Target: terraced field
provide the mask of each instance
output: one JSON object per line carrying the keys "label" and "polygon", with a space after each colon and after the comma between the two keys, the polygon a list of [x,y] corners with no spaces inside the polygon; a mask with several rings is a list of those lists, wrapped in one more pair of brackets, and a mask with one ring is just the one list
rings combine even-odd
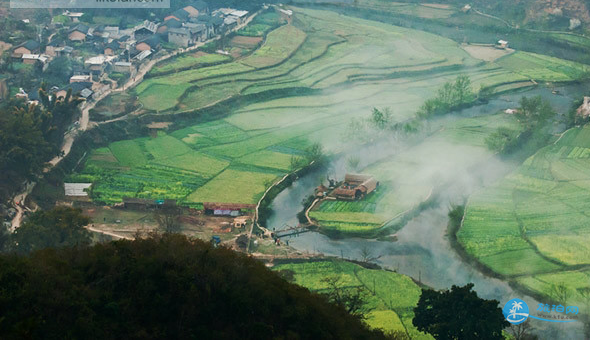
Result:
{"label": "terraced field", "polygon": [[362,172],[372,175],[381,182],[380,187],[363,200],[354,202],[324,201],[310,213],[310,217],[316,219],[324,230],[352,234],[361,234],[378,230],[382,227],[398,222],[401,217],[429,198],[438,186],[444,185],[448,181],[458,181],[469,177],[470,168],[482,163],[491,158],[492,154],[485,145],[485,138],[499,127],[519,129],[519,125],[512,115],[500,114],[460,119],[450,122],[446,122],[440,130],[417,145],[408,148],[393,157],[368,167]]}
{"label": "terraced field", "polygon": [[469,253],[494,271],[508,277],[515,276],[517,281],[532,290],[551,297],[555,285],[566,284],[573,301],[582,301],[577,289],[590,288],[590,267],[590,126],[568,130],[554,145],[545,147],[529,158],[513,173],[504,179],[470,197],[462,226],[458,234],[458,239]]}
{"label": "terraced field", "polygon": [[328,287],[322,279],[339,277],[339,283],[344,287],[364,287],[369,293],[364,306],[370,311],[365,315],[369,326],[389,332],[393,331],[405,333],[412,339],[433,339],[430,335],[418,331],[412,324],[413,310],[417,303],[421,293],[420,289],[409,277],[392,272],[366,269],[358,265],[342,261],[323,261],[306,263],[282,264],[272,268],[277,271],[290,271],[294,273],[295,283],[316,292],[324,292]]}
{"label": "terraced field", "polygon": [[[343,151],[342,134],[352,118],[363,117],[374,107],[392,107],[395,119],[401,121],[412,117],[426,98],[432,97],[440,85],[460,74],[470,74],[476,89],[482,84],[493,88],[526,78],[499,65],[473,59],[453,41],[428,33],[345,16],[328,11],[292,8],[296,12],[292,23],[270,31],[261,47],[248,56],[217,65],[203,67],[198,61],[179,58],[175,62],[159,65],[160,70],[179,70],[174,73],[148,78],[134,89],[144,110],[154,114],[171,115],[207,107],[231,97],[247,97],[243,104],[236,105],[225,118],[206,123],[197,124],[153,138],[143,138],[113,143],[106,149],[113,157],[110,162],[98,162],[105,149],[95,150],[86,161],[83,170],[71,177],[94,181],[92,198],[98,202],[117,203],[124,196],[151,198],[173,198],[196,206],[204,201],[254,202],[273,181],[291,170],[292,158],[305,157],[305,150],[311,143],[320,142],[328,154]],[[383,178],[384,187],[392,189],[382,195],[368,224],[384,221],[410,208],[429,194],[431,186],[421,175],[432,176],[406,164],[413,153],[427,158],[432,145],[427,143],[390,162],[403,164],[395,173],[400,176],[410,175],[408,180],[392,180],[387,170],[388,162],[368,170]],[[451,139],[459,140],[462,136],[454,136],[447,141],[461,150],[481,155],[481,144],[462,146]],[[417,187],[411,183],[427,183]],[[218,58],[210,55],[198,58]],[[195,62],[194,67],[183,69]]]}

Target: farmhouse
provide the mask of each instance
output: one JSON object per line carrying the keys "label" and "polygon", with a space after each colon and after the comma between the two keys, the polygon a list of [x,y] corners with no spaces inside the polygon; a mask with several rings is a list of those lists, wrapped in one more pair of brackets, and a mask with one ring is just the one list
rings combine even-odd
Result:
{"label": "farmhouse", "polygon": [[33,40],[29,40],[14,48],[13,53],[13,57],[17,58],[21,58],[23,54],[34,54],[34,53],[39,51],[40,44],[37,41]]}
{"label": "farmhouse", "polygon": [[68,34],[68,39],[71,41],[82,41],[86,40],[86,37],[89,31],[89,27],[83,24],[79,24],[70,30]]}
{"label": "farmhouse", "polygon": [[346,174],[344,181],[340,186],[333,191],[331,195],[338,199],[345,200],[355,200],[364,198],[368,194],[375,190],[379,186],[379,182],[375,180],[373,176],[368,175],[354,174]]}
{"label": "farmhouse", "polygon": [[23,53],[22,58],[24,64],[34,64],[38,62],[42,63],[44,65],[48,62],[48,57],[44,55],[34,54],[24,54]]}
{"label": "farmhouse", "polygon": [[182,22],[178,20],[175,18],[170,18],[158,27],[157,33],[163,34],[169,31],[169,29],[182,27]]}
{"label": "farmhouse", "polygon": [[132,73],[133,69],[132,63],[130,62],[118,61],[113,64],[113,69],[115,72],[126,73]]}
{"label": "farmhouse", "polygon": [[127,209],[140,210],[145,210],[158,209],[163,206],[176,206],[177,204],[176,200],[168,200],[170,199],[162,200],[156,200],[137,198],[123,197],[123,207]]}
{"label": "farmhouse", "polygon": [[158,37],[159,36],[153,35],[152,36],[137,43],[135,47],[138,51],[148,51],[155,50],[159,49],[160,45],[160,41]]}
{"label": "farmhouse", "polygon": [[508,48],[508,42],[504,40],[499,40],[496,45],[496,48],[503,49],[504,49]]}
{"label": "farmhouse", "polygon": [[205,213],[210,215],[223,216],[235,216],[246,215],[247,211],[251,211],[255,209],[257,205],[251,204],[247,204],[225,203],[220,203],[204,202],[203,205]]}
{"label": "farmhouse", "polygon": [[82,12],[70,12],[66,10],[63,14],[65,16],[69,17],[72,21],[72,22],[76,23],[80,21],[80,18],[85,14]]}
{"label": "farmhouse", "polygon": [[143,23],[135,27],[134,26],[133,33],[136,40],[142,40],[147,38],[151,36],[157,32],[158,26],[157,24],[146,19]]}

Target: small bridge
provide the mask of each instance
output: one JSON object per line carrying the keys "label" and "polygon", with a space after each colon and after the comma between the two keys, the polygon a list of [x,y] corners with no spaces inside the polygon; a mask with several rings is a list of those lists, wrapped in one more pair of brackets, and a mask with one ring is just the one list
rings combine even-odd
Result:
{"label": "small bridge", "polygon": [[291,227],[287,226],[287,228],[282,230],[276,231],[274,231],[274,238],[281,238],[289,236],[297,235],[303,233],[309,232],[310,230],[305,226],[301,226]]}

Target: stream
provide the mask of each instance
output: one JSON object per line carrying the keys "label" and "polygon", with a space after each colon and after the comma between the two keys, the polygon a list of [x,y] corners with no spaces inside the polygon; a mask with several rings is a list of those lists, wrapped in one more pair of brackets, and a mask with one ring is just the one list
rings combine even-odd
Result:
{"label": "stream", "polygon": [[[435,289],[446,289],[453,285],[464,285],[471,282],[475,284],[474,289],[482,298],[499,300],[501,308],[511,298],[522,298],[533,312],[538,303],[535,299],[515,291],[504,281],[486,276],[460,258],[450,246],[446,233],[448,208],[453,199],[453,194],[441,198],[435,206],[423,211],[395,233],[399,239],[395,242],[358,238],[332,239],[318,232],[309,232],[286,238],[290,246],[304,253],[321,254],[349,259],[362,260],[362,249],[369,249],[372,255],[380,257],[374,262],[383,267],[410,276],[415,280]],[[499,96],[484,104],[471,107],[455,113],[459,117],[492,114],[505,109],[518,107],[518,102],[523,95],[529,96],[540,95],[550,100],[554,108],[561,114],[567,112],[575,99],[581,98],[588,84],[575,84],[552,88],[541,87]],[[303,199],[313,193],[313,189],[326,179],[327,170],[319,170],[300,178],[276,197],[271,206],[273,212],[267,222],[269,229],[281,230],[298,224],[296,215],[302,208]],[[545,322],[537,320],[532,320],[533,331],[542,339],[584,339],[582,322],[565,323]],[[462,190],[451,186],[444,192]],[[345,174],[337,173],[337,177],[341,178]],[[486,178],[485,183],[495,179]],[[558,94],[552,94],[555,89]]]}

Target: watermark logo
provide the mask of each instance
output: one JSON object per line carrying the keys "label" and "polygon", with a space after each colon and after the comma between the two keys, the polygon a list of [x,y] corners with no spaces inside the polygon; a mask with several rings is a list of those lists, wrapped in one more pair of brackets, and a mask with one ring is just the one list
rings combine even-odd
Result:
{"label": "watermark logo", "polygon": [[527,320],[529,316],[529,308],[527,304],[522,300],[516,298],[511,300],[506,303],[503,309],[503,313],[507,321],[512,324],[517,325]]}
{"label": "watermark logo", "polygon": [[543,321],[554,322],[575,322],[577,319],[577,315],[580,309],[576,306],[569,306],[565,307],[561,305],[552,305],[539,303],[539,306],[536,310],[536,315],[530,314],[529,307],[523,300],[515,298],[508,301],[504,306],[503,313],[507,321],[514,325],[517,325],[524,322],[529,318],[531,318]]}

